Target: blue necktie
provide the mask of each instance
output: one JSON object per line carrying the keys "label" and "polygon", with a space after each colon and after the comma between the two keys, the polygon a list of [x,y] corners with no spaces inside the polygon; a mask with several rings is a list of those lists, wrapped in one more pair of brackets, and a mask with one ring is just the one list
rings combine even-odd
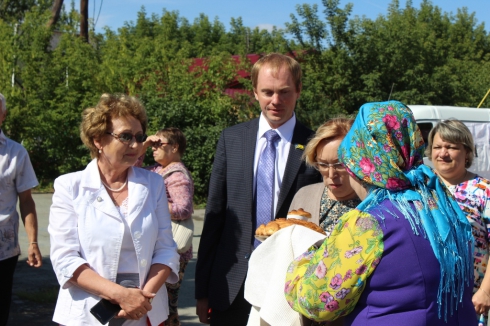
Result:
{"label": "blue necktie", "polygon": [[[258,227],[262,224],[266,224],[273,219],[274,214],[273,210],[275,165],[276,151],[275,144],[280,138],[280,137],[275,130],[271,129],[264,134],[267,141],[266,147],[260,156],[258,164],[256,179],[256,227]],[[254,246],[256,247],[261,243],[255,239]]]}

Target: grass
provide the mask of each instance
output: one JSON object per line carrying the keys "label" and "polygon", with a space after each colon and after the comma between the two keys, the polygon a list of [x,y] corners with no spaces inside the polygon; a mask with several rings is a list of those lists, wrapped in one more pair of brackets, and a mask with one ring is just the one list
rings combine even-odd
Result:
{"label": "grass", "polygon": [[32,189],[32,193],[38,193],[36,194],[43,193],[54,193],[54,180],[48,180],[50,181],[43,180],[39,180],[39,185],[36,187]]}
{"label": "grass", "polygon": [[205,209],[206,207],[206,203],[194,203],[193,207],[195,208],[193,209]]}
{"label": "grass", "polygon": [[16,295],[20,298],[24,300],[28,300],[37,303],[56,303],[59,289],[59,286],[53,286],[51,287],[41,288],[35,291],[26,291],[24,290],[16,292]]}

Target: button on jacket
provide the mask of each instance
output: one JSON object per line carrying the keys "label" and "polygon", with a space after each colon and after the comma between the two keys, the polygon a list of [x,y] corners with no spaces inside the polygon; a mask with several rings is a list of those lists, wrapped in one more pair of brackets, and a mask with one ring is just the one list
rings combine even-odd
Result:
{"label": "button on jacket", "polygon": [[[114,282],[117,274],[119,257],[124,230],[122,218],[101,182],[96,160],[94,159],[85,170],[61,176],[55,180],[53,200],[50,213],[48,230],[50,234],[51,246],[51,259],[54,270],[61,287],[53,318],[55,322],[65,325],[97,325],[98,321],[90,314],[90,308],[99,301],[100,297],[89,293],[69,282],[78,267],[86,263],[102,277]],[[179,257],[172,236],[170,217],[163,179],[154,173],[138,168],[130,167],[128,173],[128,214],[127,218],[137,256],[139,277],[140,284],[144,285],[151,265],[158,263],[169,266],[172,271],[166,282],[173,283],[178,282]],[[152,302],[153,309],[148,314],[152,325],[158,325],[168,317],[168,303],[166,287],[162,286]],[[141,318],[142,325],[147,325]]]}

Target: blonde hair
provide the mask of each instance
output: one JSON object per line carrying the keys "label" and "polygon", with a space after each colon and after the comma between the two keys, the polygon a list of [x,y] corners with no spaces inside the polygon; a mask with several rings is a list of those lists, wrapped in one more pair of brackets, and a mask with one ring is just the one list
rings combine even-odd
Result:
{"label": "blonde hair", "polygon": [[425,155],[431,160],[433,141],[436,134],[438,133],[441,139],[447,142],[455,144],[462,144],[467,152],[467,159],[465,163],[465,168],[469,168],[472,164],[474,159],[474,142],[473,137],[470,131],[466,125],[459,120],[455,119],[449,119],[439,122],[430,132],[428,138],[428,143],[425,151]]}
{"label": "blonde hair", "polygon": [[319,127],[316,132],[312,139],[307,144],[302,157],[306,162],[307,165],[311,166],[315,166],[316,159],[317,153],[317,148],[321,142],[325,141],[326,142],[345,137],[354,123],[354,119],[350,118],[342,117],[337,117],[329,120]]}
{"label": "blonde hair", "polygon": [[290,72],[297,91],[298,92],[301,90],[302,84],[301,82],[302,74],[301,68],[298,62],[294,59],[288,56],[277,53],[270,53],[261,58],[256,62],[252,68],[251,75],[253,89],[257,89],[258,77],[261,68],[266,65],[271,68],[273,77],[278,73],[280,69],[284,68]]}
{"label": "blonde hair", "polygon": [[147,128],[147,116],[143,104],[135,97],[123,94],[102,94],[99,101],[96,106],[85,109],[82,114],[82,121],[80,127],[80,133],[81,139],[90,152],[92,158],[99,157],[98,148],[94,145],[94,140],[100,140],[112,125],[112,119],[119,117],[133,117],[140,121],[144,134]]}

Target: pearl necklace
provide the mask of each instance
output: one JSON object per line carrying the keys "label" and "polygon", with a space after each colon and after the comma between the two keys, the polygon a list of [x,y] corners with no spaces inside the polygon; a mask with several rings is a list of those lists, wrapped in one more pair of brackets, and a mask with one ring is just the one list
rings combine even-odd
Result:
{"label": "pearl necklace", "polygon": [[120,188],[114,189],[108,186],[105,182],[101,180],[102,183],[107,189],[112,191],[113,192],[118,192],[122,190],[126,185],[128,181],[128,179],[126,179],[126,180],[122,186]]}

